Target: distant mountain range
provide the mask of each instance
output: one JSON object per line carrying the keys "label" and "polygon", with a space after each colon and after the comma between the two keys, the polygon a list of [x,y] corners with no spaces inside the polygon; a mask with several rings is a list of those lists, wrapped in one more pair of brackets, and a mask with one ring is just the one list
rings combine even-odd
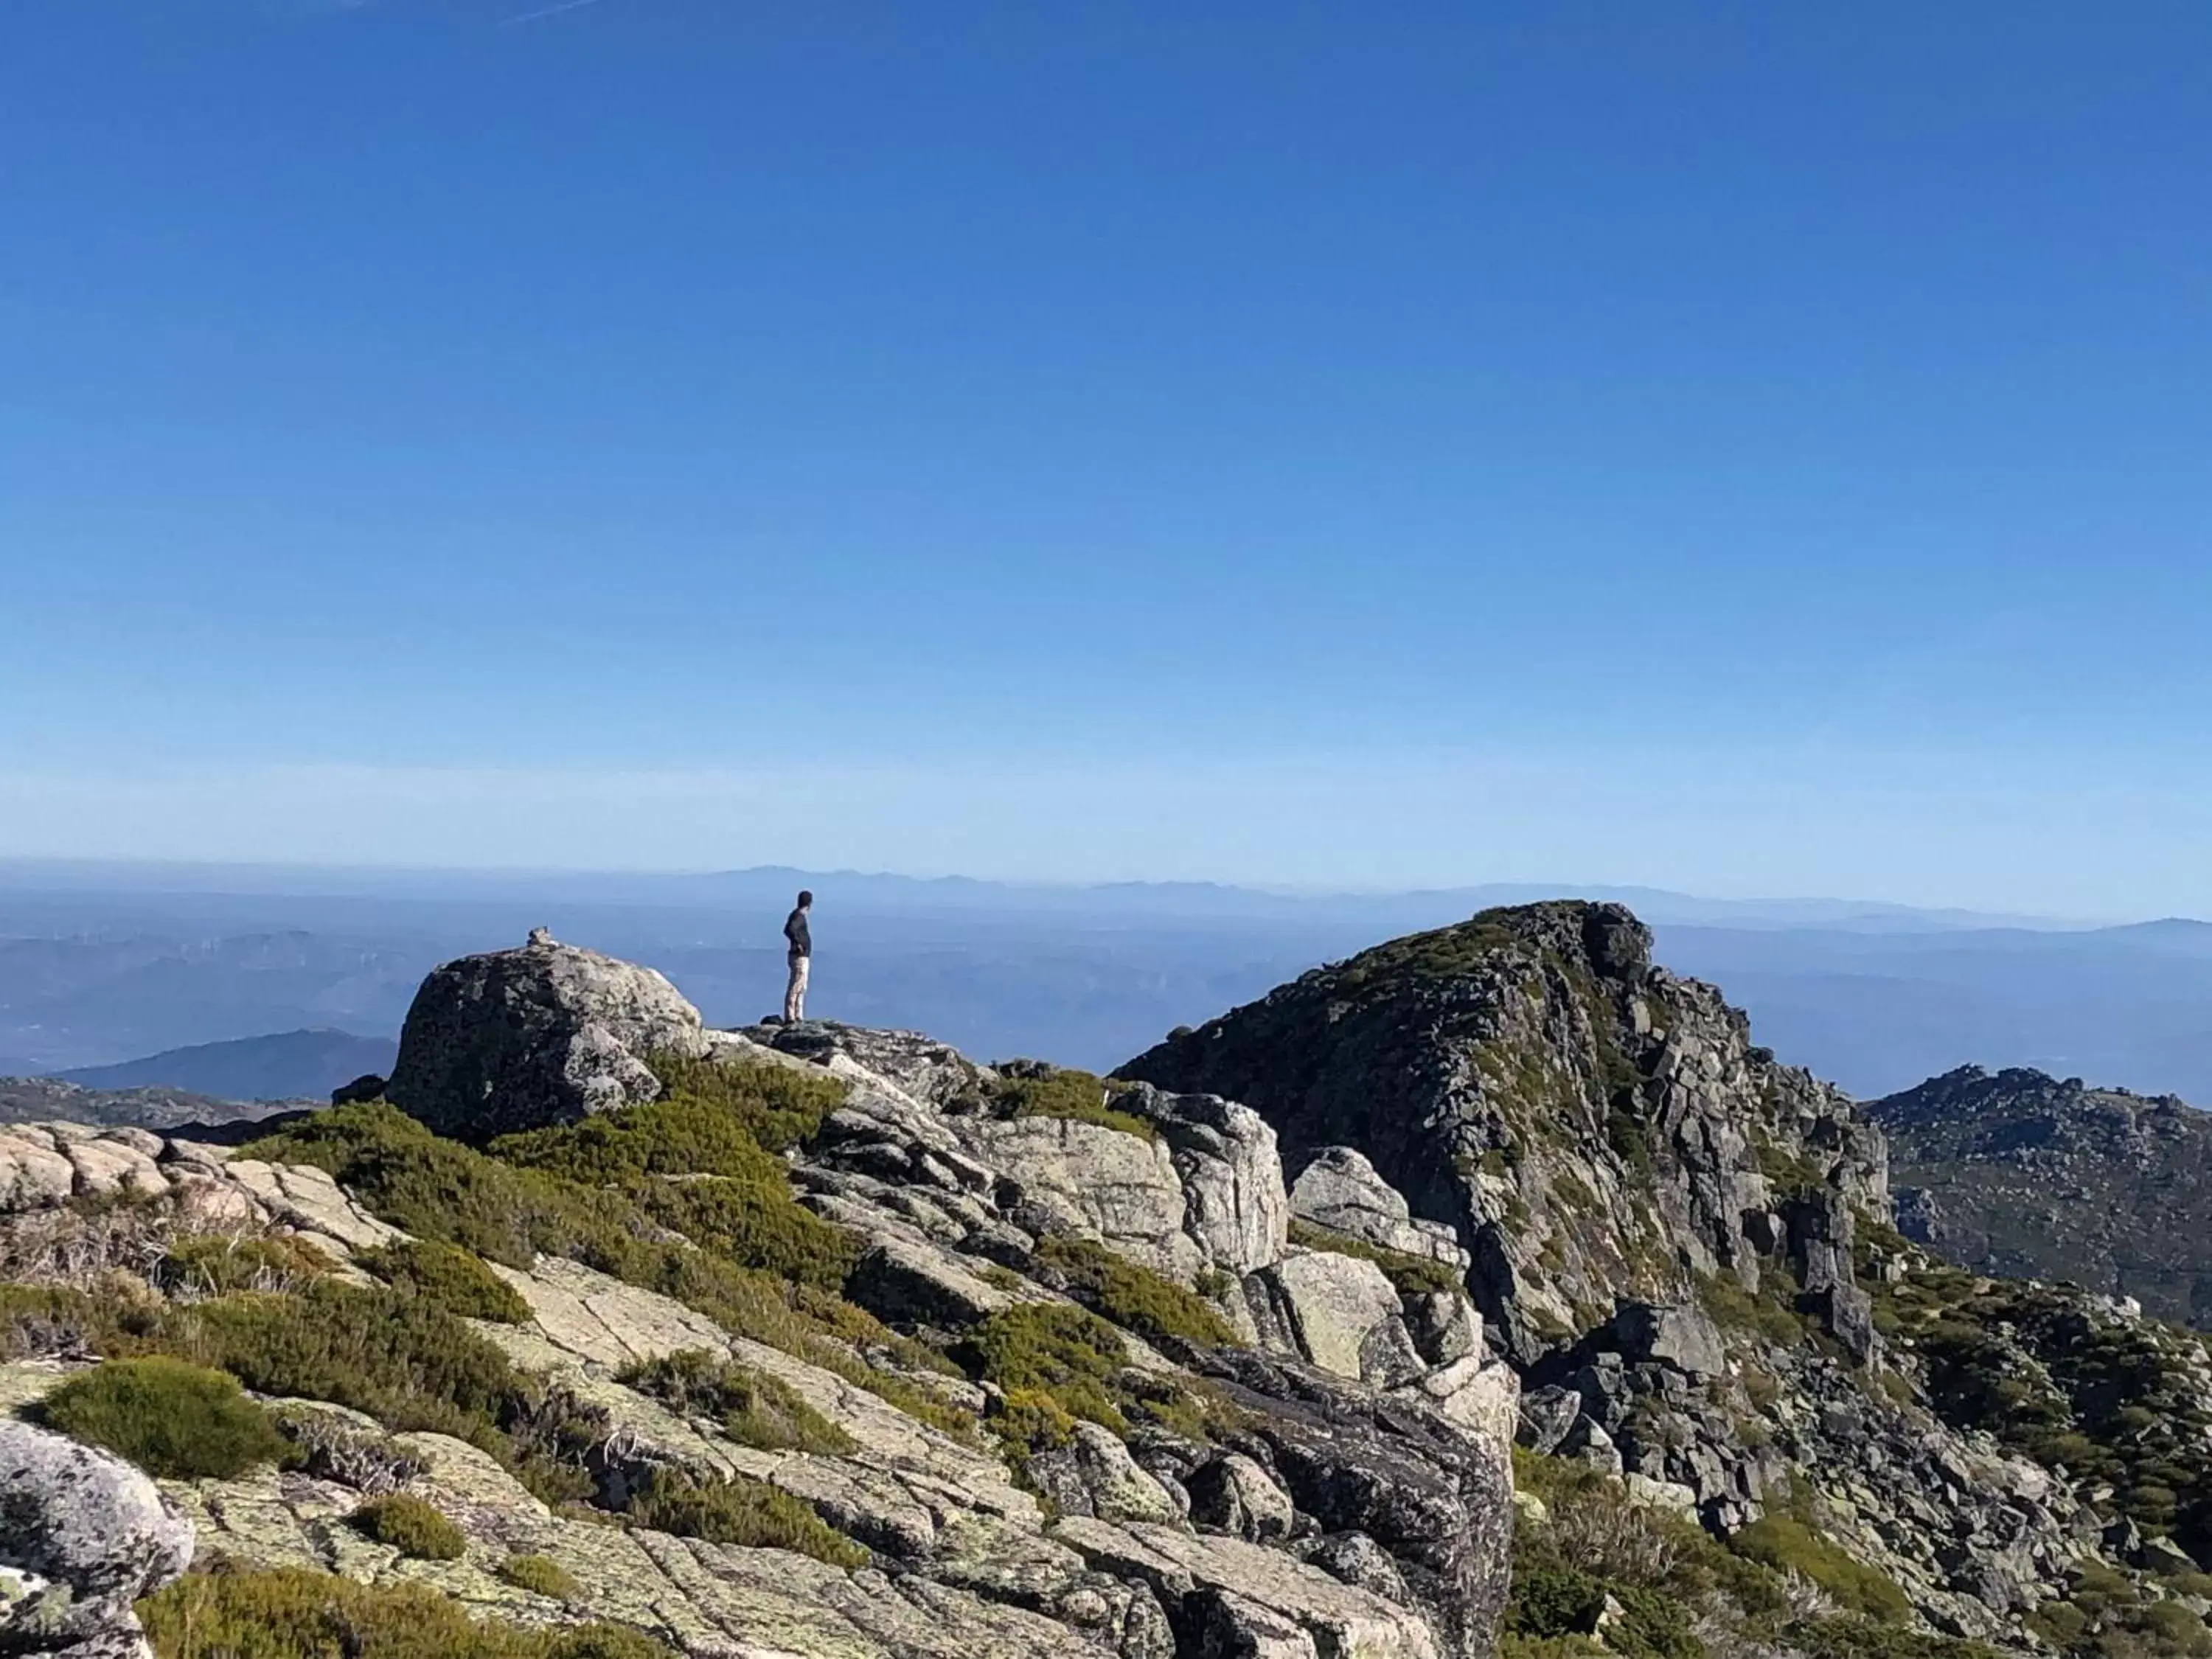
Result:
{"label": "distant mountain range", "polygon": [[181,1091],[154,1087],[98,1091],[58,1079],[0,1077],[0,1123],[64,1121],[169,1131],[185,1125],[231,1123],[264,1115],[276,1109],[276,1104],[216,1099]]}
{"label": "distant mountain range", "polygon": [[100,1091],[162,1087],[225,1100],[270,1102],[321,1098],[343,1084],[369,1073],[387,1073],[397,1054],[396,1039],[362,1036],[335,1029],[313,1029],[185,1047],[117,1064],[71,1069],[57,1074],[60,1080]]}
{"label": "distant mountain range", "polygon": [[695,875],[412,872],[0,863],[0,1048],[9,1072],[102,1075],[130,1056],[159,1056],[167,1083],[213,1094],[319,1094],[378,1061],[256,1073],[246,1060],[179,1074],[171,1052],[305,1029],[393,1037],[422,975],[443,959],[520,941],[532,927],[664,970],[715,1024],[745,1024],[776,1006],[783,980],[781,921],[799,886],[817,892],[814,1009],[860,1023],[926,1029],[988,1058],[1029,1055],[1099,1068],[1307,969],[1401,933],[1448,924],[1489,906],[1576,892],[1625,902],[1654,927],[1662,963],[1723,986],[1779,1054],[1871,1098],[1967,1064],[2034,1068],[2212,1101],[2212,926],[2179,919],[2108,927],[1839,899],[1712,900],[1651,888],[1512,883],[1395,894],[1301,894],[1190,883],[1060,887],[769,867]]}

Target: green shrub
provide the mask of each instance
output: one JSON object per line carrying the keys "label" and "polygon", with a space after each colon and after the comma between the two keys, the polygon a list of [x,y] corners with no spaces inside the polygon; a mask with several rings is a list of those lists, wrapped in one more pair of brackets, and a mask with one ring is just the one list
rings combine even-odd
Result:
{"label": "green shrub", "polygon": [[334,1264],[325,1253],[306,1240],[292,1235],[247,1236],[212,1234],[173,1237],[155,1275],[155,1281],[167,1294],[178,1297],[210,1297],[240,1291],[289,1292],[328,1273]]}
{"label": "green shrub", "polygon": [[1036,1264],[1064,1281],[1065,1289],[1110,1321],[1149,1339],[1178,1338],[1217,1347],[1235,1342],[1237,1334],[1218,1310],[1202,1297],[1171,1280],[1090,1240],[1055,1235],[1041,1240],[1036,1255]]}
{"label": "green shrub", "polygon": [[396,1493],[372,1499],[356,1509],[349,1519],[356,1529],[372,1540],[396,1549],[407,1557],[428,1560],[455,1560],[465,1553],[466,1537],[454,1523],[432,1504],[410,1495]]}
{"label": "green shrub", "polygon": [[258,1464],[281,1462],[290,1446],[263,1408],[244,1396],[236,1380],[216,1371],[163,1356],[110,1360],[68,1381],[46,1398],[40,1413],[47,1427],[112,1451],[157,1476],[174,1479],[232,1478]]}
{"label": "green shrub", "polygon": [[575,1601],[582,1596],[582,1589],[572,1573],[548,1556],[527,1553],[512,1555],[498,1568],[498,1576],[506,1583],[532,1593],[565,1603]]}
{"label": "green shrub", "polygon": [[526,1324],[533,1317],[530,1304],[515,1289],[492,1272],[478,1257],[452,1244],[409,1238],[365,1253],[357,1258],[358,1264],[398,1288],[410,1290],[433,1306],[453,1316],[510,1324]]}
{"label": "green shrub", "polygon": [[986,1425],[1010,1449],[1020,1455],[1065,1447],[1073,1440],[1076,1420],[1049,1392],[1033,1389],[1013,1389],[1002,1393]]}
{"label": "green shrub", "polygon": [[492,1157],[518,1166],[541,1169],[586,1185],[617,1184],[634,1176],[713,1175],[750,1182],[782,1179],[784,1166],[775,1152],[811,1136],[824,1116],[844,1102],[845,1086],[825,1074],[817,1079],[781,1067],[662,1061],[659,1067],[667,1092],[658,1101],[595,1115],[576,1123],[510,1134],[491,1142],[486,1150]]}
{"label": "green shrub", "polygon": [[823,1416],[781,1379],[699,1350],[687,1350],[631,1364],[617,1376],[618,1382],[662,1400],[678,1411],[715,1418],[730,1437],[743,1444],[763,1449],[792,1449],[842,1455],[856,1449],[849,1435]]}
{"label": "green shrub", "polygon": [[1845,1612],[1877,1620],[1903,1622],[1911,1618],[1911,1606],[1901,1589],[1886,1576],[1856,1560],[1794,1516],[1771,1512],[1734,1534],[1729,1545],[1738,1554],[1779,1571],[1795,1571],[1825,1590]]}
{"label": "green shrub", "polygon": [[746,1267],[832,1294],[838,1292],[864,1252],[863,1242],[848,1230],[827,1223],[793,1200],[780,1164],[773,1183],[713,1176],[680,1182],[644,1180],[623,1189],[652,1219]]}
{"label": "green shrub", "polygon": [[1446,1263],[1389,1249],[1294,1218],[1290,1224],[1289,1243],[1307,1249],[1326,1251],[1367,1261],[1380,1267],[1402,1297],[1464,1289],[1463,1275]]}
{"label": "green shrub", "polygon": [[1156,1143],[1160,1136],[1158,1127],[1147,1120],[1113,1109],[1109,1103],[1118,1086],[1089,1072],[1069,1068],[1052,1068],[1001,1076],[992,1094],[992,1103],[1001,1115],[1011,1118],[1048,1117],[1077,1121],[1111,1129]]}
{"label": "green shrub", "polygon": [[473,1621],[451,1597],[418,1584],[368,1585],[331,1573],[287,1568],[270,1571],[191,1572],[137,1605],[158,1659],[672,1659],[666,1647],[637,1632],[601,1624],[550,1632]]}
{"label": "green shrub", "polygon": [[1055,1303],[1013,1306],[989,1316],[967,1335],[958,1352],[977,1377],[1008,1393],[1024,1391],[1048,1396],[1063,1412],[1126,1435],[1128,1425],[1115,1397],[1112,1382],[1126,1361],[1126,1348],[1112,1327],[1084,1310]]}
{"label": "green shrub", "polygon": [[360,1410],[396,1431],[425,1430],[451,1434],[496,1453],[503,1449],[490,1433],[532,1389],[498,1348],[422,1297],[390,1290],[325,1282],[299,1296],[234,1297],[195,1305],[164,1322],[158,1342],[192,1352],[264,1394],[320,1400]]}
{"label": "green shrub", "polygon": [[726,1480],[703,1482],[663,1471],[631,1504],[629,1513],[637,1524],[652,1529],[721,1544],[791,1550],[843,1568],[865,1566],[871,1559],[867,1552],[823,1523],[810,1505],[769,1484],[739,1476]]}

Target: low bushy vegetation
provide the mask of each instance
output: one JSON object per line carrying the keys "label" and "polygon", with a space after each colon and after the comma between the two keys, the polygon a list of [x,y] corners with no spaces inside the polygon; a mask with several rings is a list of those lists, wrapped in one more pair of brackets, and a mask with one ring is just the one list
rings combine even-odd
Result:
{"label": "low bushy vegetation", "polygon": [[661,1400],[678,1411],[714,1419],[729,1437],[742,1444],[764,1449],[795,1449],[830,1455],[849,1455],[854,1449],[853,1439],[778,1377],[702,1351],[688,1350],[634,1364],[618,1374],[617,1381]]}
{"label": "low bushy vegetation", "polygon": [[403,1556],[426,1560],[455,1560],[465,1554],[465,1534],[447,1516],[427,1501],[405,1494],[395,1493],[372,1499],[358,1507],[349,1519],[355,1528],[369,1540],[398,1550]]}
{"label": "low bushy vegetation", "polygon": [[[669,1237],[679,1215],[698,1219],[683,1189],[690,1183],[638,1176],[625,1188],[588,1187],[543,1169],[520,1169],[433,1133],[407,1115],[381,1103],[334,1108],[248,1147],[254,1157],[313,1164],[331,1173],[380,1217],[419,1237],[450,1243],[503,1265],[526,1268],[539,1253],[562,1256],[685,1304],[732,1332],[810,1360],[951,1434],[972,1433],[974,1419],[911,1382],[866,1363],[860,1352],[891,1353],[912,1368],[945,1367],[931,1351],[899,1337],[822,1283],[823,1258],[809,1254],[786,1275],[736,1261],[714,1243]],[[841,1242],[845,1237],[790,1203],[787,1208]],[[833,1264],[843,1259],[842,1241],[826,1259]]]}
{"label": "low bushy vegetation", "polygon": [[566,1604],[578,1601],[584,1592],[574,1575],[550,1558],[542,1554],[525,1553],[512,1555],[498,1568],[498,1577],[513,1586]]}
{"label": "low bushy vegetation", "polygon": [[[1501,1659],[1562,1659],[1611,1653],[1633,1659],[1695,1659],[1710,1651],[1792,1650],[1822,1659],[1996,1659],[1984,1646],[1916,1631],[1901,1591],[1857,1564],[1795,1516],[1734,1548],[1715,1540],[1683,1516],[1627,1503],[1620,1482],[1577,1463],[1516,1451],[1516,1486],[1541,1501],[1543,1516],[1516,1527],[1513,1580],[1500,1644]],[[1620,1611],[1597,1630],[1608,1598]]]}
{"label": "low bushy vegetation", "polygon": [[2204,1341],[2197,1333],[2098,1311],[2078,1293],[2029,1282],[1986,1279],[1923,1259],[1895,1282],[1874,1285],[1877,1323],[1923,1364],[1929,1407],[1954,1426],[1983,1429],[2045,1467],[2059,1468],[2081,1488],[2110,1487],[2110,1506],[2153,1534],[2169,1534],[2200,1560],[2212,1553],[2212,1461],[2203,1451],[2212,1413],[2201,1381]]}
{"label": "low bushy vegetation", "polygon": [[653,1063],[665,1091],[660,1100],[590,1116],[577,1123],[510,1134],[490,1143],[489,1155],[518,1166],[539,1168],[587,1185],[613,1184],[635,1176],[717,1176],[749,1182],[781,1176],[783,1165],[775,1154],[811,1138],[826,1115],[844,1103],[846,1087],[826,1073],[816,1075],[779,1066],[661,1059]]}
{"label": "low bushy vegetation", "polygon": [[576,1498],[590,1490],[577,1465],[605,1426],[558,1389],[516,1370],[502,1352],[450,1314],[410,1292],[324,1279],[294,1295],[241,1294],[185,1304],[135,1304],[70,1291],[0,1286],[0,1319],[20,1334],[27,1322],[70,1330],[83,1345],[117,1361],[174,1363],[228,1375],[258,1394],[321,1401],[361,1411],[393,1431],[432,1431],[465,1439],[498,1459],[549,1502]]}
{"label": "low bushy vegetation", "polygon": [[138,1611],[158,1659],[673,1659],[665,1645],[637,1632],[613,1626],[591,1625],[562,1631],[528,1629],[471,1620],[453,1598],[420,1585],[366,1585],[335,1574],[288,1569],[276,1571],[193,1572],[138,1604]]}
{"label": "low bushy vegetation", "polygon": [[1152,1340],[1172,1338],[1216,1346],[1235,1342],[1237,1334],[1216,1308],[1193,1291],[1095,1242],[1073,1237],[1053,1236],[1041,1240],[1034,1258],[1044,1278],[1115,1324]]}
{"label": "low bushy vegetation", "polygon": [[361,1255],[356,1264],[397,1288],[410,1291],[431,1306],[453,1316],[512,1324],[527,1323],[533,1315],[527,1301],[473,1254],[453,1245],[434,1241],[407,1239]]}
{"label": "low bushy vegetation", "polygon": [[160,1478],[231,1479],[256,1466],[285,1461],[291,1445],[263,1408],[246,1397],[234,1376],[165,1356],[108,1361],[64,1382],[45,1400],[40,1414],[47,1426],[75,1438],[106,1448]]}
{"label": "low bushy vegetation", "polygon": [[725,1480],[699,1480],[680,1474],[664,1471],[629,1506],[630,1517],[641,1527],[716,1543],[794,1551],[842,1568],[866,1565],[869,1553],[823,1522],[810,1504],[767,1483],[739,1476]]}
{"label": "low bushy vegetation", "polygon": [[1389,1249],[1296,1218],[1289,1224],[1289,1243],[1302,1248],[1334,1253],[1367,1261],[1379,1267],[1402,1297],[1463,1289],[1462,1275],[1446,1263]]}
{"label": "low bushy vegetation", "polygon": [[1015,1061],[999,1079],[991,1094],[991,1103],[999,1115],[1010,1118],[1048,1117],[1081,1122],[1130,1134],[1152,1143],[1158,1140],[1158,1128],[1146,1119],[1113,1108],[1112,1096],[1131,1086],[1080,1069],[1050,1067]]}
{"label": "low bushy vegetation", "polygon": [[1793,1572],[1818,1586],[1847,1613],[1881,1621],[1899,1621],[1910,1618],[1911,1606],[1901,1589],[1886,1576],[1862,1564],[1826,1540],[1808,1522],[1786,1513],[1771,1513],[1738,1532],[1730,1540],[1731,1546],[1742,1557],[1782,1572]]}
{"label": "low bushy vegetation", "polygon": [[1114,1328],[1084,1310],[1057,1304],[1031,1304],[1006,1309],[985,1319],[969,1334],[958,1352],[975,1376],[1012,1396],[1017,1393],[1048,1399],[1066,1416],[1096,1422],[1120,1435],[1127,1432],[1127,1423],[1115,1397],[1114,1378],[1126,1362],[1127,1350]]}

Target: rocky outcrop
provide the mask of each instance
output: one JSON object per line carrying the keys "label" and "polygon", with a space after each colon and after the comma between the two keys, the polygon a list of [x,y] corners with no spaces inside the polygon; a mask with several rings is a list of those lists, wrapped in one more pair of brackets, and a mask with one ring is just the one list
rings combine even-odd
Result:
{"label": "rocky outcrop", "polygon": [[392,1101],[442,1133],[477,1142],[507,1132],[562,1122],[657,1097],[660,1086],[646,1062],[655,1053],[701,1055],[708,1047],[697,1011],[655,970],[555,941],[541,928],[521,948],[460,958],[433,970],[418,991],[403,1027],[399,1054],[386,1091]]}
{"label": "rocky outcrop", "polygon": [[1293,1183],[1290,1195],[1292,1210],[1299,1218],[1323,1229],[1401,1254],[1426,1258],[1464,1270],[1471,1261],[1449,1224],[1413,1218],[1407,1200],[1381,1176],[1364,1154],[1348,1146],[1320,1148]]}
{"label": "rocky outcrop", "polygon": [[1751,1046],[1747,1021],[1712,989],[1651,965],[1649,933],[1620,906],[1559,902],[1490,914],[1459,927],[1397,941],[1279,988],[1265,999],[1161,1044],[1122,1068],[1127,1077],[1245,1102],[1273,1123],[1291,1166],[1317,1170],[1307,1202],[1358,1224],[1358,1172],[1341,1149],[1354,1151],[1410,1206],[1410,1221],[1448,1231],[1472,1252],[1474,1297],[1506,1352],[1522,1366],[1611,1319],[1618,1297],[1687,1301],[1702,1277],[1725,1275],[1753,1290],[1801,1244],[1783,1207],[1792,1195],[1832,1190],[1846,1205],[1881,1208],[1887,1194],[1881,1139],[1842,1094]]}
{"label": "rocky outcrop", "polygon": [[10,1653],[68,1655],[72,1659],[133,1659],[147,1651],[131,1603],[184,1572],[193,1554],[192,1528],[164,1504],[152,1480],[121,1461],[23,1422],[0,1419],[0,1648]]}
{"label": "rocky outcrop", "polygon": [[1899,1225],[1949,1260],[1990,1275],[2077,1282],[2105,1295],[2132,1297],[2155,1316],[2212,1329],[2212,1118],[2171,1096],[2147,1097],[2017,1067],[1994,1073],[1969,1066],[1869,1105],[1888,1139],[1899,1196]]}

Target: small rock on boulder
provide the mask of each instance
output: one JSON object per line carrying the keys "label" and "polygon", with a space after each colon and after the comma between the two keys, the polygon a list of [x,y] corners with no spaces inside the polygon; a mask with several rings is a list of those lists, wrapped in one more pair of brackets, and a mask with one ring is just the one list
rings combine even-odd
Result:
{"label": "small rock on boulder", "polygon": [[403,1028],[399,1054],[386,1094],[390,1100],[441,1133],[477,1141],[513,1131],[573,1121],[599,1112],[656,1098],[660,1086],[645,1060],[658,1052],[696,1056],[708,1048],[699,1013],[664,976],[652,969],[555,941],[540,928],[522,948],[465,957],[435,969],[419,988]]}

